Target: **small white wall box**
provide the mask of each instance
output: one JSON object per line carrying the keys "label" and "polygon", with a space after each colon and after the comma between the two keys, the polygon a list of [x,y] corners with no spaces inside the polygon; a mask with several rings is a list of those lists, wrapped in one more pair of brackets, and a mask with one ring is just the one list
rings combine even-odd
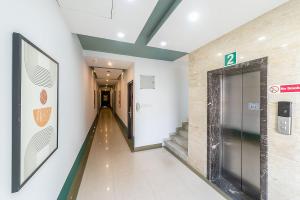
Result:
{"label": "small white wall box", "polygon": [[140,89],[155,89],[155,76],[140,75]]}

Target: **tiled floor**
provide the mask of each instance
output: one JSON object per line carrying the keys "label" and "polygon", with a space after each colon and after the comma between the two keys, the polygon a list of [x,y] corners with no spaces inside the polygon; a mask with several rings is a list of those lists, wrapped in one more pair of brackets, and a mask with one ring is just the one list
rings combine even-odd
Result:
{"label": "tiled floor", "polygon": [[224,199],[223,197],[192,172],[172,155],[163,148],[152,150],[133,153],[132,154],[110,110],[101,110],[99,122],[86,167],[77,199],[80,200],[220,200]]}

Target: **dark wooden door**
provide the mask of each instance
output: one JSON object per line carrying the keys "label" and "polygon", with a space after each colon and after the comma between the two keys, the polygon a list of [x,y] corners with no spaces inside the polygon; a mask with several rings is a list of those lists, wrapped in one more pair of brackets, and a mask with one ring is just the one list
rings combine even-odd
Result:
{"label": "dark wooden door", "polygon": [[128,138],[131,139],[132,139],[133,135],[133,116],[134,118],[133,113],[133,81],[132,81],[128,83]]}
{"label": "dark wooden door", "polygon": [[101,107],[110,107],[110,91],[102,91],[101,94]]}

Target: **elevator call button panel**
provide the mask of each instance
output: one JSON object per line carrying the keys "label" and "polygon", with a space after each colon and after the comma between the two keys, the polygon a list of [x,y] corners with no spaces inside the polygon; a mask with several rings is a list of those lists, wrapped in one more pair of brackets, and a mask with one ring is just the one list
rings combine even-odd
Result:
{"label": "elevator call button panel", "polygon": [[291,135],[292,123],[292,102],[282,101],[280,102],[278,102],[278,123],[277,128],[279,133],[286,135]]}

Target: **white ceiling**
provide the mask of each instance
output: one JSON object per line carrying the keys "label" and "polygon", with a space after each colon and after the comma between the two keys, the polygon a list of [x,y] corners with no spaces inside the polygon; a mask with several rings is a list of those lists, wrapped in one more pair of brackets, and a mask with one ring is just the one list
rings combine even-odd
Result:
{"label": "white ceiling", "polygon": [[[216,0],[183,0],[152,39],[148,45],[154,47],[163,48],[186,52],[191,52],[196,49],[248,22],[278,6],[288,1],[289,0],[228,0],[224,1]],[[197,21],[193,22],[188,21],[188,17],[191,12],[195,12],[199,13],[199,17]],[[159,44],[163,41],[167,41],[167,45],[163,47]]]}
{"label": "white ceiling", "polygon": [[[138,37],[151,14],[158,0],[113,0],[113,8],[112,19],[110,19],[110,14],[112,6],[112,0],[58,0],[60,6],[68,24],[73,33],[108,39],[134,43]],[[117,35],[119,31],[125,34],[125,38],[119,38]]]}
{"label": "white ceiling", "polygon": [[[97,83],[100,85],[106,85],[111,86],[116,84],[117,80],[124,70],[126,70],[134,65],[134,63],[129,61],[112,59],[98,57],[96,56],[85,56],[85,60],[88,66],[93,67],[94,67],[95,72],[97,75]],[[106,75],[109,74],[109,76]]]}
{"label": "white ceiling", "polygon": [[[121,60],[112,59],[104,58],[93,56],[85,56],[85,60],[88,66],[93,67],[111,68],[122,69],[127,69],[132,66],[133,66],[134,63],[129,61]],[[112,65],[109,65],[110,64]]]}
{"label": "white ceiling", "polygon": [[108,82],[105,80],[97,80],[97,84],[103,86],[105,85],[109,86],[113,86],[113,85],[117,84],[118,81],[116,80],[109,80]]}
{"label": "white ceiling", "polygon": [[[96,68],[94,69],[98,79],[113,80],[114,80],[118,79],[121,74],[122,74],[123,70],[115,69],[100,68]],[[106,75],[110,74],[109,75],[109,76]]]}
{"label": "white ceiling", "polygon": [[[121,74],[122,74],[123,70],[117,69],[97,68],[95,68],[95,72],[97,75],[97,83],[101,85],[113,85],[117,83],[117,80]],[[109,76],[106,75],[110,74],[109,75]]]}
{"label": "white ceiling", "polygon": [[59,4],[63,9],[64,11],[69,12],[74,14],[79,13],[84,13],[91,16],[91,17],[102,18],[111,18],[111,12],[113,8],[113,0],[83,0],[58,0]]}

